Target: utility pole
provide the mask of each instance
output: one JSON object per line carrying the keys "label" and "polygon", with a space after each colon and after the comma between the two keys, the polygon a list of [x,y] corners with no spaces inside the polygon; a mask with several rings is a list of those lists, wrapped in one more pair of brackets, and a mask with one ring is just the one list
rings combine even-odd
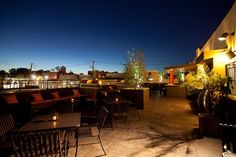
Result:
{"label": "utility pole", "polygon": [[95,63],[93,59],[92,66],[91,65],[92,69],[92,77],[94,80],[95,76]]}

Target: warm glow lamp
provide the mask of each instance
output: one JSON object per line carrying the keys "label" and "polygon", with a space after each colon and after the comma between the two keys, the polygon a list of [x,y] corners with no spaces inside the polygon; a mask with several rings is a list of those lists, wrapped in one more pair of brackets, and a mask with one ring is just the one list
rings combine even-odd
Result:
{"label": "warm glow lamp", "polygon": [[218,40],[222,41],[226,40],[226,37],[230,34],[226,32],[224,33],[219,37],[218,36]]}
{"label": "warm glow lamp", "polygon": [[48,79],[48,75],[47,74],[44,78],[47,80]]}
{"label": "warm glow lamp", "polygon": [[234,32],[233,32],[230,34],[226,32],[224,33],[219,37],[218,36],[218,40],[222,41],[226,40],[227,36],[232,35],[232,36],[236,33]]}
{"label": "warm glow lamp", "polygon": [[57,121],[58,119],[58,113],[53,113],[51,116],[51,120],[53,121]]}
{"label": "warm glow lamp", "polygon": [[230,59],[233,59],[231,58],[235,57],[235,53],[231,50],[229,50],[225,55]]}

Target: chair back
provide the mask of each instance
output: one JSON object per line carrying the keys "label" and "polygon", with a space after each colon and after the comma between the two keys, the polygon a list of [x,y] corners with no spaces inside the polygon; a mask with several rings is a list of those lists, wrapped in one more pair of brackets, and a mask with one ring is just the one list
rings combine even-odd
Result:
{"label": "chair back", "polygon": [[115,116],[116,114],[119,115],[120,114],[124,115],[125,114],[129,114],[130,108],[130,101],[120,101],[113,103],[112,110],[112,111]]}
{"label": "chair back", "polygon": [[233,153],[236,153],[236,124],[228,124],[220,123],[221,130],[222,146],[223,152],[227,152],[229,151]]}
{"label": "chair back", "polygon": [[7,114],[4,114],[0,116],[0,136],[4,136],[11,132],[16,130],[15,123],[11,114],[9,113],[5,113]]}
{"label": "chair back", "polygon": [[[21,157],[26,157],[31,156],[29,157],[48,156],[54,156],[52,155],[58,156],[56,155],[62,156],[66,156],[68,152],[65,146],[63,150],[61,144],[62,139],[60,139],[59,131],[57,130],[53,130],[55,131],[50,131],[30,132],[18,132],[17,134],[13,135],[12,136],[12,142],[15,154],[16,157],[20,156]],[[66,140],[66,138],[63,139]]]}
{"label": "chair back", "polygon": [[97,117],[97,127],[99,130],[99,135],[100,133],[100,132],[104,125],[108,114],[110,112],[103,106],[100,110]]}

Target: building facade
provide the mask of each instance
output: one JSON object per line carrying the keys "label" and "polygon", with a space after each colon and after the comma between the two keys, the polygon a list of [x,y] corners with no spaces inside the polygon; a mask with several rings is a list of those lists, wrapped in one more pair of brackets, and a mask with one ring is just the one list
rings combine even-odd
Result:
{"label": "building facade", "polygon": [[[236,1],[235,1],[231,8],[224,18],[210,37],[202,47],[197,49],[196,53],[196,57],[195,61],[198,65],[203,63],[207,64],[210,69],[213,69],[215,74],[219,74],[224,77],[225,76],[229,76],[231,77],[233,82],[233,86],[236,87],[236,56],[235,58],[236,52],[236,39],[235,35],[236,27]],[[236,93],[235,88],[234,89],[233,93]]]}

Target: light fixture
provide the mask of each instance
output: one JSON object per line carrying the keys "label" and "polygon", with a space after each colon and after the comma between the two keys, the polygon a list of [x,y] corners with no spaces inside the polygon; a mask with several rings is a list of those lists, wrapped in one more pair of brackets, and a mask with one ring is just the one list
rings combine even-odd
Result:
{"label": "light fixture", "polygon": [[44,77],[47,81],[48,79],[48,75],[45,75]]}
{"label": "light fixture", "polygon": [[218,40],[222,41],[226,40],[227,36],[232,35],[232,37],[235,33],[236,32],[232,32],[230,35],[228,32],[223,33],[219,38],[218,36]]}
{"label": "light fixture", "polygon": [[231,50],[229,50],[225,55],[230,59],[234,58],[235,57],[235,53]]}
{"label": "light fixture", "polygon": [[219,37],[218,36],[218,40],[222,41],[226,40],[226,37],[230,34],[226,32],[224,33]]}

